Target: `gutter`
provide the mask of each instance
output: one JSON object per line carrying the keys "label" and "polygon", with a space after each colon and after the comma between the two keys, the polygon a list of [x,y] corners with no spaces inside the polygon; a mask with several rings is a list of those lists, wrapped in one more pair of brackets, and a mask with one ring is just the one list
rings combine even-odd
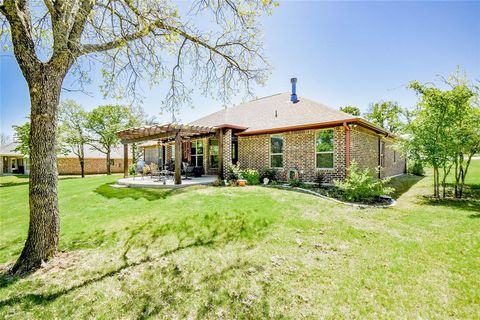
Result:
{"label": "gutter", "polygon": [[[318,123],[314,123],[299,125],[283,127],[272,128],[256,130],[247,131],[236,133],[237,136],[243,136],[263,134],[269,134],[300,130],[325,128],[327,127],[342,126],[346,123],[354,123],[378,133],[384,134],[389,137],[395,137],[394,135],[384,129],[377,126],[361,118],[355,118],[340,120],[331,121]],[[217,128],[220,126],[216,126]]]}

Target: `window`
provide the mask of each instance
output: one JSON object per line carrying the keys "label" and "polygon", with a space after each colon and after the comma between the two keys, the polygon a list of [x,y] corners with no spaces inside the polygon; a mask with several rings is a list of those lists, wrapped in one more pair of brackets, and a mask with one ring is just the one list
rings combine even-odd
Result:
{"label": "window", "polygon": [[283,166],[283,147],[284,143],[282,135],[273,135],[271,136],[270,137],[270,167],[275,168],[282,168]]}
{"label": "window", "polygon": [[334,152],[333,139],[334,133],[333,129],[328,129],[326,130],[320,130],[316,132],[316,168],[325,169],[330,169],[334,167]]}
{"label": "window", "polygon": [[171,161],[173,162],[175,159],[175,145],[173,144],[169,147],[171,147]]}
{"label": "window", "polygon": [[191,160],[190,164],[194,166],[203,166],[203,154],[204,156],[203,147],[203,141],[201,140],[194,140],[193,142],[192,140],[191,151]]}
{"label": "window", "polygon": [[219,144],[218,140],[214,139],[211,139],[209,142],[209,148],[210,164],[210,168],[218,168],[219,162]]}

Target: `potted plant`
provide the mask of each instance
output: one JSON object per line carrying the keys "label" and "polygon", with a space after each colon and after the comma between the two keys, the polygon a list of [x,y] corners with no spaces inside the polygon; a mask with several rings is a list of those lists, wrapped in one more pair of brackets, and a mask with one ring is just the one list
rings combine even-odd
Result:
{"label": "potted plant", "polygon": [[248,181],[242,178],[238,179],[237,182],[238,186],[242,187],[246,186],[246,182]]}

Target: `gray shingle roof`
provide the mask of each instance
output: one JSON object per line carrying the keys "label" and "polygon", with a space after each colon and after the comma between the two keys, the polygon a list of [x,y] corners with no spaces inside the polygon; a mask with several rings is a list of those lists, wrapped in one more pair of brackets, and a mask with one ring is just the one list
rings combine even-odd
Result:
{"label": "gray shingle roof", "polygon": [[297,103],[290,102],[290,93],[281,93],[261,98],[213,113],[207,116],[194,121],[190,124],[206,126],[218,126],[224,124],[247,127],[246,132],[303,125],[315,124],[329,122],[356,119],[356,117],[320,103],[300,96]]}

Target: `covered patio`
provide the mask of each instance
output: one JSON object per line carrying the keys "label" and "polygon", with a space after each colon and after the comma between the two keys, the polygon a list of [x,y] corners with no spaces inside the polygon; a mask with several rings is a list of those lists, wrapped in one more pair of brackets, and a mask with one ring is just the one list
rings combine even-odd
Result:
{"label": "covered patio", "polygon": [[[211,183],[216,177],[216,175],[185,179],[185,174],[182,178],[182,170],[185,166],[185,161],[182,161],[187,153],[190,158],[189,150],[184,150],[186,143],[196,139],[205,139],[209,138],[218,141],[218,176],[223,177],[226,166],[230,161],[231,164],[230,146],[232,134],[232,130],[224,127],[212,127],[172,123],[170,124],[146,126],[126,129],[117,133],[124,147],[124,179],[119,180],[119,184],[134,186],[155,186],[159,187],[186,184],[186,185]],[[147,142],[145,141],[155,142],[159,147],[167,145],[171,146],[171,159],[173,160],[171,164],[174,168],[173,179],[167,179],[167,174],[163,178],[155,179],[144,177],[137,177],[129,178],[128,166],[129,144]],[[167,171],[167,163],[166,156],[162,156],[162,159],[158,159],[158,165],[160,172]]]}

